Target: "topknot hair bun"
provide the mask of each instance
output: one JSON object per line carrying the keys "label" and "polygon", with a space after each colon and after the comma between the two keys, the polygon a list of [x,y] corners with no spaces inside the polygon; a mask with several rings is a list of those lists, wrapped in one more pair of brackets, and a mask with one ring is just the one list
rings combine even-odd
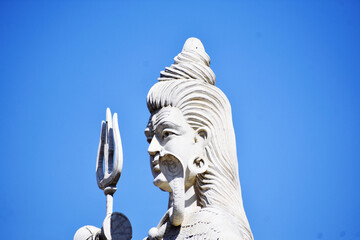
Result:
{"label": "topknot hair bun", "polygon": [[215,85],[215,80],[216,78],[214,73],[209,66],[210,64],[210,58],[206,52],[203,45],[199,39],[193,37],[188,39],[187,39],[183,47],[182,52],[177,55],[174,59],[174,63],[170,67],[166,67],[164,71],[161,71],[158,81],[166,81],[180,79],[194,79],[201,80],[205,82],[210,84]]}

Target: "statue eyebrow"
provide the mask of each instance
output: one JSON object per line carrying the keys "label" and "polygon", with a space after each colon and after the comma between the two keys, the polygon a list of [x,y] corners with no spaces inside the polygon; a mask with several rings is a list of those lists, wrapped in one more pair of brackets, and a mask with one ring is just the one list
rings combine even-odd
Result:
{"label": "statue eyebrow", "polygon": [[163,131],[163,129],[168,127],[173,128],[180,128],[182,127],[172,122],[166,120],[162,122],[160,119],[159,121],[155,123],[154,129],[158,130],[159,127],[161,131],[162,129]]}
{"label": "statue eyebrow", "polygon": [[149,121],[144,131],[146,137],[148,138],[152,138],[152,137],[154,134],[153,125],[152,127],[152,123],[153,122]]}

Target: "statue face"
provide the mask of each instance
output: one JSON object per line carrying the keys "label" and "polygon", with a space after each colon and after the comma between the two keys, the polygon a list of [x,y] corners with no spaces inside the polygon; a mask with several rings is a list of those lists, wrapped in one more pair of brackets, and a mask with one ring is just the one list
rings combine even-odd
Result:
{"label": "statue face", "polygon": [[196,140],[197,133],[190,126],[186,121],[182,113],[178,108],[170,107],[164,107],[156,113],[151,116],[148,126],[145,130],[145,134],[150,144],[148,150],[150,157],[150,163],[152,172],[154,179],[154,184],[163,190],[170,192],[169,179],[176,177],[185,177],[185,188],[187,188],[194,184],[195,179],[195,175],[190,172],[187,165],[192,162],[199,154],[202,151],[200,142]]}

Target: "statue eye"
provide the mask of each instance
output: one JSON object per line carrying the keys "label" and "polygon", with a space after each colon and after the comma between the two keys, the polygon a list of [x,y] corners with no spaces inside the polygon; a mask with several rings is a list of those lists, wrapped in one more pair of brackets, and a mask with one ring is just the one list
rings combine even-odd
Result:
{"label": "statue eye", "polygon": [[147,138],[147,142],[150,144],[152,140],[152,138]]}
{"label": "statue eye", "polygon": [[174,133],[167,131],[163,131],[162,135],[162,139],[164,139],[168,137],[173,134],[174,134]]}

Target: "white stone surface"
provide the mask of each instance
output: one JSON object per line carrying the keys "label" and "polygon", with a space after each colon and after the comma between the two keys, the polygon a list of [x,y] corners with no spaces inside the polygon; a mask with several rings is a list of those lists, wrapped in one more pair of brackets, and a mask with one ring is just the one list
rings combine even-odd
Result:
{"label": "white stone surface", "polygon": [[248,240],[253,238],[243,206],[238,171],[235,137],[233,127],[230,103],[223,92],[215,86],[215,75],[209,66],[211,61],[199,39],[189,38],[186,42],[181,53],[174,58],[174,64],[162,71],[159,80],[148,93],[147,102],[151,117],[145,131],[149,144],[148,151],[150,155],[151,168],[154,179],[154,184],[163,190],[169,192],[169,208],[157,226],[149,230],[149,235],[146,239],[235,239]]}

